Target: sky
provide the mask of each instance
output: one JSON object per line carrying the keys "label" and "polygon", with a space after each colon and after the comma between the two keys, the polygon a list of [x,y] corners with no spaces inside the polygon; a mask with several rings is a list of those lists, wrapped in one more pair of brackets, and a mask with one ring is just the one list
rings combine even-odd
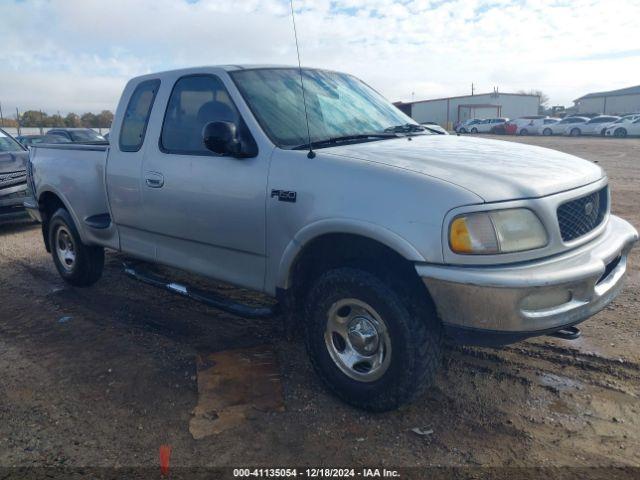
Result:
{"label": "sky", "polygon": [[[572,105],[572,100],[586,93],[626,87],[640,84],[640,0],[294,0],[303,65],[344,71],[358,76],[392,101],[407,101],[469,94],[473,82],[476,93],[491,92],[496,85],[502,92],[538,89],[548,94],[552,105]],[[114,110],[125,82],[135,75],[188,66],[250,63],[295,64],[297,60],[288,0],[0,0],[0,101],[6,116],[16,110],[41,109],[48,113]]]}

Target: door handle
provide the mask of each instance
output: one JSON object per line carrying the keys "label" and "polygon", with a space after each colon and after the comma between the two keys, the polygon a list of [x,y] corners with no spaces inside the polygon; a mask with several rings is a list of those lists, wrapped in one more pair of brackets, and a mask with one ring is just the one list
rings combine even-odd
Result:
{"label": "door handle", "polygon": [[145,177],[145,182],[148,187],[153,188],[161,188],[164,184],[164,178],[162,174],[157,172],[146,172]]}

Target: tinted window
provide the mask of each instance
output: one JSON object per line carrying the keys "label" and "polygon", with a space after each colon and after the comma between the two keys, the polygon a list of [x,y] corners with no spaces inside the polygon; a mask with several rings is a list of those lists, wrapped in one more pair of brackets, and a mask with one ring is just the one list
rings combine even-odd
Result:
{"label": "tinted window", "polygon": [[139,84],[133,93],[127,107],[123,121],[120,134],[119,141],[120,150],[127,152],[135,152],[139,151],[144,141],[147,125],[156,94],[160,85],[160,80],[149,80]]}
{"label": "tinted window", "polygon": [[165,115],[161,136],[161,146],[166,151],[178,153],[212,154],[204,145],[202,133],[205,125],[210,122],[221,121],[239,123],[239,115],[228,93],[221,80],[216,77],[207,75],[197,75],[184,77],[177,81],[171,94]]}
{"label": "tinted window", "polygon": [[89,129],[84,130],[75,130],[70,132],[71,138],[72,136],[73,141],[78,142],[103,142],[105,141],[104,137],[99,134],[93,130]]}
{"label": "tinted window", "polygon": [[54,131],[50,131],[46,133],[48,134],[46,135],[52,135],[62,137],[66,139],[70,140],[70,139],[69,135],[65,132]]}

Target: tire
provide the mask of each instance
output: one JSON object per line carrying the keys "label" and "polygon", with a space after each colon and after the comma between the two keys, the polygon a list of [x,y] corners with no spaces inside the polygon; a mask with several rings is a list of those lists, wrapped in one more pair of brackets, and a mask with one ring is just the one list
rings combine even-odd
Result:
{"label": "tire", "polygon": [[473,134],[477,134],[478,132],[477,127],[476,129],[475,127],[471,129],[471,133]]}
{"label": "tire", "polygon": [[58,209],[48,222],[48,235],[50,248],[54,263],[61,277],[69,284],[79,287],[86,287],[92,285],[101,277],[104,264],[104,249],[100,247],[83,245],[75,225],[68,211],[64,209]]}
{"label": "tire", "polygon": [[617,128],[614,132],[614,136],[619,138],[623,138],[627,136],[628,133],[626,129],[624,128]]}
{"label": "tire", "polygon": [[545,128],[543,131],[543,135],[546,136],[551,136],[552,134],[552,130],[549,128]]}
{"label": "tire", "polygon": [[581,134],[581,130],[578,128],[572,128],[570,132],[570,136],[580,136]]}
{"label": "tire", "polygon": [[458,133],[466,134],[467,132],[465,128],[461,128]]}
{"label": "tire", "polygon": [[[361,409],[379,412],[393,410],[410,401],[425,391],[432,383],[441,363],[442,349],[441,325],[426,291],[421,296],[418,290],[396,282],[381,280],[378,276],[358,268],[345,267],[327,271],[317,279],[307,297],[305,331],[306,346],[314,369],[327,388],[343,401]],[[372,332],[377,340],[369,344],[361,339]],[[363,356],[363,346],[376,351]],[[341,351],[351,351],[342,361]]]}
{"label": "tire", "polygon": [[528,135],[528,130],[526,129],[521,129],[519,134],[524,136]]}

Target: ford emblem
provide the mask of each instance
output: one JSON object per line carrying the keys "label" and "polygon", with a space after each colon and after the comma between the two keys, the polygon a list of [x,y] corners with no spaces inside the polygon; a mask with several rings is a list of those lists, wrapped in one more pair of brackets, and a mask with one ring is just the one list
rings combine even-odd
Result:
{"label": "ford emblem", "polygon": [[587,216],[591,216],[594,211],[594,206],[593,202],[589,201],[591,202],[587,202],[584,207],[585,215]]}

